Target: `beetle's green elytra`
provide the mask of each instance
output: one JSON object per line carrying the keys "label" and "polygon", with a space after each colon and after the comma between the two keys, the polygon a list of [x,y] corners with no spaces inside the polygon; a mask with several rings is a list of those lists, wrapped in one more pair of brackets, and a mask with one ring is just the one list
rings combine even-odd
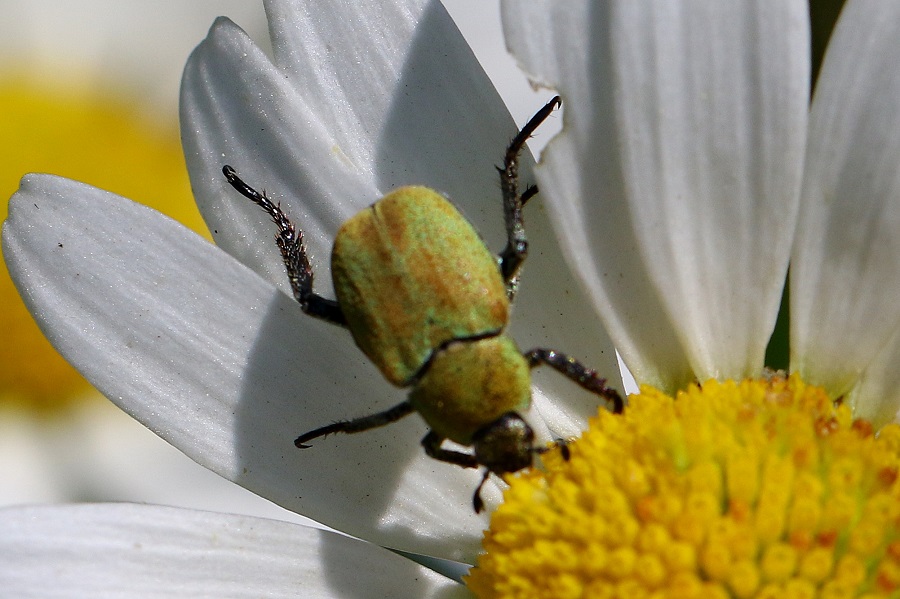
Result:
{"label": "beetle's green elytra", "polygon": [[[240,179],[229,165],[222,170],[230,186],[265,210],[278,228],[276,238],[294,295],[304,312],[348,329],[358,346],[393,385],[411,388],[407,400],[381,412],[320,427],[297,437],[295,446],[307,449],[307,441],[336,432],[356,433],[388,424],[417,411],[431,428],[421,442],[429,457],[467,468],[486,467],[472,500],[476,513],[484,508],[479,491],[489,475],[515,472],[531,465],[534,457],[548,448],[534,446],[534,432],[520,415],[531,403],[530,369],[546,364],[601,398],[614,413],[624,410],[623,398],[594,371],[560,352],[538,348],[522,353],[504,331],[517,285],[518,271],[528,252],[521,208],[538,192],[534,185],[518,193],[518,160],[528,138],[561,102],[557,96],[537,112],[509,143],[499,171],[508,244],[495,259],[473,227],[446,198],[434,190],[418,186],[400,187],[347,221],[337,233],[332,254],[332,271],[336,302],[313,293],[313,274],[301,233],[279,207]],[[472,448],[472,454],[441,447],[446,439]]]}
{"label": "beetle's green elytra", "polygon": [[409,386],[436,349],[449,341],[500,333],[508,319],[509,305],[504,284],[495,259],[471,225],[448,200],[433,190],[423,187],[401,187],[347,221],[336,234],[331,261],[335,293],[356,343],[391,383],[402,387]]}

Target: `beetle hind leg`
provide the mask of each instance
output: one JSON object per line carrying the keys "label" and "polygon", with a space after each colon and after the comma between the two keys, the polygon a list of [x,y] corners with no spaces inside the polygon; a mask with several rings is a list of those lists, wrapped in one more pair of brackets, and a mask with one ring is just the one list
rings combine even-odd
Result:
{"label": "beetle hind leg", "polygon": [[295,447],[302,449],[309,448],[308,441],[334,433],[345,433],[350,434],[360,432],[390,424],[413,412],[414,408],[407,400],[387,410],[367,416],[333,423],[308,432],[301,435],[295,440]]}
{"label": "beetle hind leg", "polygon": [[544,364],[550,366],[583,388],[601,397],[606,401],[608,409],[614,413],[621,413],[624,409],[624,401],[616,390],[607,386],[607,380],[599,376],[595,370],[588,368],[573,358],[559,352],[552,350],[537,348],[523,354],[531,368]]}
{"label": "beetle hind leg", "polygon": [[341,326],[346,326],[346,320],[340,307],[336,301],[323,298],[313,292],[313,272],[307,256],[302,231],[296,228],[277,204],[273,203],[264,192],[260,193],[244,182],[231,166],[225,165],[222,170],[227,181],[234,189],[259,206],[269,215],[278,228],[276,241],[281,253],[295,299],[300,303],[303,310],[308,314]]}
{"label": "beetle hind leg", "polygon": [[503,168],[498,167],[503,198],[504,212],[507,234],[507,244],[499,257],[501,273],[507,285],[507,292],[510,297],[514,295],[516,287],[516,274],[527,254],[527,241],[524,226],[522,211],[524,204],[538,192],[537,186],[529,186],[520,195],[518,187],[518,175],[519,157],[527,141],[537,129],[561,103],[560,97],[556,96],[536,113],[517,134],[510,143],[505,154]]}

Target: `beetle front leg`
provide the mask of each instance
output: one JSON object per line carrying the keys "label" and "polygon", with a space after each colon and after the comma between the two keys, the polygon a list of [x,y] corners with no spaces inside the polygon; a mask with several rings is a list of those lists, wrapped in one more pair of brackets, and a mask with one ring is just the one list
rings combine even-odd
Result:
{"label": "beetle front leg", "polygon": [[233,188],[262,208],[271,218],[278,228],[276,242],[281,252],[295,299],[301,304],[301,308],[308,314],[341,326],[346,326],[346,320],[340,307],[336,301],[323,298],[313,292],[313,272],[307,256],[302,231],[296,228],[280,208],[263,193],[258,192],[243,181],[231,166],[225,165],[222,170],[226,179]]}
{"label": "beetle front leg", "polygon": [[[461,452],[442,448],[441,445],[444,439],[433,431],[430,431],[421,441],[427,455],[432,458],[466,468],[476,468],[480,465],[476,460],[475,456]],[[473,507],[476,514],[481,512],[484,508],[484,504],[480,494],[482,488],[490,474],[490,470],[486,470],[473,495]]]}
{"label": "beetle front leg", "polygon": [[514,295],[516,274],[527,254],[527,241],[524,226],[522,211],[524,204],[537,193],[537,186],[530,186],[520,195],[518,189],[518,165],[519,157],[527,141],[542,122],[546,120],[553,110],[561,105],[561,98],[557,95],[532,117],[513,139],[507,148],[504,159],[504,167],[499,169],[504,207],[504,215],[507,233],[507,244],[500,256],[500,269],[507,286],[508,295]]}
{"label": "beetle front leg", "polygon": [[429,433],[422,439],[421,443],[424,448],[427,455],[435,459],[460,466],[466,468],[477,468],[479,465],[474,455],[469,454],[453,450],[448,450],[440,447],[444,439],[433,431],[429,431]]}
{"label": "beetle front leg", "polygon": [[595,370],[586,367],[573,358],[553,350],[537,348],[523,354],[531,368],[543,364],[550,366],[576,383],[583,388],[604,398],[610,410],[614,413],[621,413],[624,409],[624,401],[616,390],[607,386],[606,379],[599,376]]}
{"label": "beetle front leg", "polygon": [[390,424],[413,412],[414,408],[407,400],[387,410],[367,416],[333,423],[308,432],[298,437],[294,442],[296,447],[301,449],[310,448],[305,443],[315,438],[322,437],[334,433],[345,433],[350,434],[360,432]]}

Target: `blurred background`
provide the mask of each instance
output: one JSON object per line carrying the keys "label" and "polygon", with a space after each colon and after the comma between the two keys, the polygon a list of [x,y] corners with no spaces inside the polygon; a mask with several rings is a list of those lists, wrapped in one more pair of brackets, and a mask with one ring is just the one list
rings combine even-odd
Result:
{"label": "blurred background", "polygon": [[[178,85],[187,55],[204,38],[215,17],[226,14],[265,48],[269,45],[262,4],[253,0],[70,0],[0,0],[0,113],[0,221],[6,217],[7,201],[26,172],[47,172],[83,181],[153,207],[209,238],[191,196],[178,135]],[[200,467],[104,399],[61,358],[45,340],[19,298],[4,265],[0,262],[0,479],[0,506],[34,503],[134,501],[249,514],[298,521],[304,520]],[[547,94],[535,95],[503,46],[497,0],[444,0],[446,5],[520,124],[526,121]]]}

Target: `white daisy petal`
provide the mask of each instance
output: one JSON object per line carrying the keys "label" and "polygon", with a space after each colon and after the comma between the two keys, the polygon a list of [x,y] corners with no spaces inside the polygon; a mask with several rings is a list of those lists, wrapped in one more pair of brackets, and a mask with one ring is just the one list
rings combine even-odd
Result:
{"label": "white daisy petal", "polygon": [[[286,2],[268,4],[276,55],[283,69],[272,65],[235,26],[222,19],[188,61],[182,91],[182,132],[194,190],[203,213],[219,220],[220,203],[240,203],[248,214],[247,202],[226,191],[220,170],[227,159],[248,182],[281,200],[287,213],[301,222],[308,235],[320,278],[327,278],[330,238],[345,219],[400,184],[424,184],[448,194],[495,246],[503,239],[496,164],[517,128],[478,62],[439,2],[412,1],[393,14],[381,14],[383,3],[370,1],[330,6],[321,1],[313,8]],[[218,231],[217,243],[243,260],[232,245],[255,243],[260,238],[242,234],[240,222]],[[371,28],[366,20],[359,16],[372,14]],[[372,51],[385,47],[394,48],[391,52]],[[255,220],[266,221],[257,211]]]}
{"label": "white daisy petal", "polygon": [[0,586],[5,596],[22,598],[73,597],[213,597],[220,598],[257,597],[466,597],[462,586],[387,550],[334,533],[272,520],[155,506],[124,504],[81,505],[36,507],[0,510]]}
{"label": "white daisy petal", "polygon": [[[273,238],[273,226],[262,212],[227,186],[221,171],[222,163],[231,164],[248,183],[268,192],[304,231],[312,258],[319,293],[330,297],[328,256],[333,235],[343,220],[394,186],[405,183],[424,184],[448,193],[496,251],[506,244],[496,166],[517,127],[439,2],[407,2],[400,8],[379,2],[344,3],[333,11],[300,3],[269,3],[277,68],[232,24],[222,19],[188,61],[182,92],[182,130],[195,193],[219,245],[287,291],[287,282]],[[523,348],[547,347],[568,353],[616,379],[617,368],[611,343],[599,329],[585,331],[595,319],[590,304],[563,261],[539,197],[526,208],[530,251],[511,331]],[[537,375],[536,398],[543,407],[551,397],[560,408],[540,410],[558,436],[576,435],[599,401],[557,374]],[[533,161],[527,153],[522,159],[525,182]],[[371,45],[392,51],[361,52]]]}
{"label": "white daisy petal", "polygon": [[318,440],[312,448],[300,452],[291,443],[298,434],[333,421],[392,407],[405,396],[389,385],[338,328],[305,316],[291,299],[210,244],[152,210],[82,184],[55,177],[35,175],[26,177],[14,198],[3,230],[4,256],[23,297],[51,342],[108,398],[200,464],[289,509],[379,545],[469,562],[478,550],[484,518],[472,513],[471,496],[479,474],[427,458],[418,443],[427,429],[415,415],[384,429]]}
{"label": "white daisy petal", "polygon": [[236,25],[223,18],[214,24],[207,39],[192,53],[184,72],[181,99],[181,123],[184,148],[196,200],[218,245],[289,293],[289,288],[281,257],[273,241],[274,227],[266,215],[256,206],[238,194],[225,180],[221,167],[231,165],[246,182],[271,196],[302,224],[307,246],[316,263],[319,279],[327,283],[330,271],[329,256],[332,236],[342,221],[380,195],[371,172],[350,160],[325,123],[319,119],[287,79]]}
{"label": "white daisy petal", "polygon": [[[900,54],[900,4],[850,1],[844,8],[829,45],[811,109],[809,147],[801,211],[791,273],[792,367],[811,383],[822,385],[835,396],[850,392],[872,360],[882,351],[897,353],[896,347],[885,347],[900,325],[900,188],[900,102],[900,71],[895,67]],[[867,405],[873,397],[858,397],[857,411],[862,415],[886,409]],[[885,388],[887,382],[868,381],[891,397],[898,391]]]}
{"label": "white daisy petal", "polygon": [[[323,122],[349,159],[374,176],[382,193],[402,184],[424,184],[444,192],[461,205],[479,229],[491,222],[499,232],[502,221],[498,213],[497,174],[494,168],[517,129],[497,92],[442,4],[436,0],[401,0],[390,2],[377,0],[309,2],[273,0],[266,2],[276,63],[285,78],[305,100],[312,114]],[[304,157],[293,156],[295,164]]]}
{"label": "white daisy petal", "polygon": [[900,369],[896,368],[900,360],[900,330],[896,330],[884,347],[867,366],[861,375],[857,384],[847,398],[854,407],[854,415],[868,420],[878,426],[892,421],[900,423]]}
{"label": "white daisy petal", "polygon": [[743,3],[696,2],[688,4],[661,2],[558,3],[550,1],[504,3],[506,39],[527,70],[537,79],[560,90],[567,105],[564,132],[546,149],[538,178],[547,200],[553,202],[558,230],[616,344],[638,381],[675,389],[693,377],[739,377],[758,373],[776,316],[793,233],[803,155],[808,91],[809,37],[805,2]]}

